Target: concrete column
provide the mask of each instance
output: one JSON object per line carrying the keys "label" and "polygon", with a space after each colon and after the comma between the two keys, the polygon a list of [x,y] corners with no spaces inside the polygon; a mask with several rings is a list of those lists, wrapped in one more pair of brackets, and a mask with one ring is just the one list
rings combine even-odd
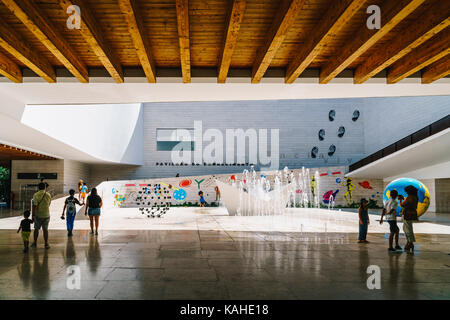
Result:
{"label": "concrete column", "polygon": [[436,208],[436,212],[441,213],[450,213],[450,178],[445,178],[447,179],[435,179]]}

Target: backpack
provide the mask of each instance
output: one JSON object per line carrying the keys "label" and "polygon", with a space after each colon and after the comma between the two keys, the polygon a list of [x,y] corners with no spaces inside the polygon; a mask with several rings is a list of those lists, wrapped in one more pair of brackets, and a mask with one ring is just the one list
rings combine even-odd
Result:
{"label": "backpack", "polygon": [[71,214],[73,214],[74,213],[76,209],[75,202],[74,200],[68,200],[67,205],[67,212]]}

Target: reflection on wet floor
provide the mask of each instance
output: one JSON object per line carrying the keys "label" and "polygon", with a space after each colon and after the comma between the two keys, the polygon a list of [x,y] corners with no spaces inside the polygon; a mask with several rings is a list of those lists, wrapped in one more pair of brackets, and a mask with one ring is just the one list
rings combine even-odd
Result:
{"label": "reflection on wet floor", "polygon": [[[357,235],[353,233],[312,233],[186,230],[138,230],[102,231],[99,236],[91,236],[87,230],[77,230],[71,238],[63,231],[50,230],[51,249],[45,250],[42,243],[27,254],[22,254],[20,237],[12,230],[0,230],[0,299],[353,299],[450,299],[450,235],[417,235],[416,255],[387,252],[387,241],[384,234],[373,234],[369,236],[370,244],[356,244]],[[381,274],[381,290],[369,290],[366,284],[368,276],[367,269],[370,265],[380,266]],[[80,290],[70,290],[67,286],[67,268],[74,265],[80,269]]]}

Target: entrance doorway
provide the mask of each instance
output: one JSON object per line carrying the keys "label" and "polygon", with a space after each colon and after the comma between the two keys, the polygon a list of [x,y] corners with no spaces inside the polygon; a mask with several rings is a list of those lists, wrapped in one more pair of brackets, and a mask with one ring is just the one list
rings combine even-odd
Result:
{"label": "entrance doorway", "polygon": [[0,160],[0,208],[2,209],[11,207],[11,195],[11,161],[7,160]]}

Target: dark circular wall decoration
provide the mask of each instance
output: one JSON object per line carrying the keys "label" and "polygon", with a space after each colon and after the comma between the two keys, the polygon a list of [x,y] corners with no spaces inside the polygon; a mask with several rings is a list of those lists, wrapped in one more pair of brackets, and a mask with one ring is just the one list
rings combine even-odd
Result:
{"label": "dark circular wall decoration", "polygon": [[329,148],[328,154],[330,157],[333,156],[336,151],[336,147],[335,145],[331,145]]}
{"label": "dark circular wall decoration", "polygon": [[356,110],[353,112],[352,121],[356,122],[359,118],[360,116],[360,111],[358,110]]}
{"label": "dark circular wall decoration", "polygon": [[320,129],[318,134],[320,142],[321,141],[323,141],[325,136],[325,131],[324,129]]}
{"label": "dark circular wall decoration", "polygon": [[334,110],[330,110],[329,115],[329,119],[330,121],[334,121],[336,115],[336,111]]}
{"label": "dark circular wall decoration", "polygon": [[319,151],[318,147],[313,147],[313,149],[311,151],[311,157],[313,158],[317,158],[318,151]]}
{"label": "dark circular wall decoration", "polygon": [[339,127],[338,132],[338,137],[341,138],[345,135],[345,128],[346,127],[343,126]]}

